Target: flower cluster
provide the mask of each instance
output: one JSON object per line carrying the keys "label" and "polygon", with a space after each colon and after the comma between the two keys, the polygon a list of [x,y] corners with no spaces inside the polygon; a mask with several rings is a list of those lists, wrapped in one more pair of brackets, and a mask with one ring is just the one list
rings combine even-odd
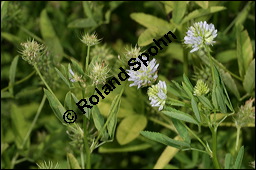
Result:
{"label": "flower cluster", "polygon": [[194,88],[194,95],[199,96],[201,96],[207,94],[209,91],[209,89],[207,85],[203,80],[199,79],[197,82],[195,87]]}
{"label": "flower cluster", "polygon": [[163,81],[159,81],[159,83],[155,85],[152,85],[148,90],[148,94],[150,102],[151,100],[150,104],[154,107],[159,107],[159,111],[162,110],[165,104],[165,102],[167,98],[167,90],[166,83]]}
{"label": "flower cluster", "polygon": [[81,41],[88,46],[93,46],[99,43],[101,39],[98,39],[96,34],[94,33],[90,35],[91,34],[85,33],[87,34],[83,35]]}
{"label": "flower cluster", "polygon": [[217,35],[217,31],[214,26],[213,24],[207,24],[206,21],[202,22],[203,21],[195,23],[194,24],[192,27],[191,25],[188,31],[187,30],[187,34],[184,38],[184,43],[193,48],[190,52],[191,53],[192,53],[208,45],[213,45],[213,43],[215,43],[214,39]]}
{"label": "flower cluster", "polygon": [[[148,66],[146,66],[143,64],[141,64],[141,68],[139,70],[135,71],[131,69],[129,70],[127,70],[130,77],[128,80],[129,81],[133,81],[133,83],[129,85],[131,86],[129,87],[134,86],[138,86],[138,88],[145,86],[148,86],[152,84],[157,79],[158,75],[157,76],[157,71],[159,64],[156,64],[156,59],[154,59],[149,62]],[[138,62],[141,62],[139,61],[141,60],[137,59]]]}

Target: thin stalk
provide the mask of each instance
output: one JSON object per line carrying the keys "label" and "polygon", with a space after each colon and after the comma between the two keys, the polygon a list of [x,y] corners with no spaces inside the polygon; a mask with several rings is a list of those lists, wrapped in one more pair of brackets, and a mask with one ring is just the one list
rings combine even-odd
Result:
{"label": "thin stalk", "polygon": [[43,107],[46,99],[46,95],[44,93],[44,95],[37,111],[36,116],[35,116],[31,125],[26,135],[22,144],[22,148],[23,148],[27,141],[30,135],[32,130],[35,125],[35,124],[37,121]]}
{"label": "thin stalk", "polygon": [[87,71],[88,71],[89,60],[90,46],[88,46],[87,50],[86,63],[84,64],[86,64],[84,69]]}
{"label": "thin stalk", "polygon": [[41,79],[44,83],[48,90],[54,95],[53,91],[51,89],[41,74],[37,66],[35,64],[34,67],[36,71],[39,75]]}
{"label": "thin stalk", "polygon": [[239,139],[240,135],[241,127],[238,126],[237,129],[236,144],[235,147],[236,145],[235,149],[236,147],[236,151],[238,151]]}
{"label": "thin stalk", "polygon": [[13,84],[6,87],[1,90],[1,92],[3,92],[7,90],[15,85],[17,85],[27,80],[34,75],[35,71],[33,71],[33,72],[29,74],[29,75],[22,79],[18,81],[17,81]]}
{"label": "thin stalk", "polygon": [[84,142],[86,157],[86,169],[91,169],[91,152],[89,147],[88,138],[88,133],[87,128],[88,120],[85,115],[84,117],[83,115],[83,119],[84,133]]}
{"label": "thin stalk", "polygon": [[85,169],[85,167],[84,164],[85,166],[84,160],[83,147],[81,147],[80,150],[81,163],[82,169]]}
{"label": "thin stalk", "polygon": [[163,126],[164,127],[165,127],[175,132],[177,132],[176,129],[168,124],[161,121],[152,117],[149,117],[149,121],[150,119],[151,121]]}
{"label": "thin stalk", "polygon": [[212,158],[214,166],[216,169],[220,169],[222,167],[220,167],[217,155],[217,128],[213,127],[215,128],[210,128],[212,133]]}

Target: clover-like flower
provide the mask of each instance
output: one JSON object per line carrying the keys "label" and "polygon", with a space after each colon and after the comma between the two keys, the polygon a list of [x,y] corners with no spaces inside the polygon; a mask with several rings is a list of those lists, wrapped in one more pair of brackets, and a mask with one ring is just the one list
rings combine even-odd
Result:
{"label": "clover-like flower", "polygon": [[97,34],[95,33],[91,34],[91,35],[87,33],[84,35],[83,34],[81,41],[88,46],[93,46],[97,44],[102,40],[97,38]]}
{"label": "clover-like flower", "polygon": [[152,107],[159,107],[159,111],[162,110],[165,104],[167,97],[167,90],[166,83],[163,81],[159,81],[159,83],[155,85],[151,85],[153,86],[149,87],[148,92],[149,100],[151,101],[150,103]]}
{"label": "clover-like flower", "polygon": [[184,43],[193,48],[190,52],[191,53],[192,53],[200,49],[201,48],[205,47],[208,45],[213,45],[213,43],[215,43],[214,39],[217,35],[217,31],[214,26],[213,24],[207,24],[207,22],[206,21],[202,22],[203,21],[195,23],[194,24],[192,27],[191,25],[188,31],[187,30],[187,34],[184,38]]}
{"label": "clover-like flower", "polygon": [[72,82],[79,82],[80,81],[81,82],[82,81],[81,77],[82,79],[82,76],[79,76],[73,72],[71,68],[69,70],[70,76],[69,80]]}
{"label": "clover-like flower", "polygon": [[195,87],[194,88],[194,95],[199,96],[201,96],[207,94],[209,91],[209,89],[207,85],[203,80],[199,79],[197,82]]}
{"label": "clover-like flower", "polygon": [[96,62],[96,63],[92,65],[92,67],[89,77],[93,80],[93,84],[96,85],[101,84],[105,84],[107,77],[108,79],[108,74],[110,70],[107,65],[103,62],[102,63]]}
{"label": "clover-like flower", "polygon": [[145,86],[148,86],[152,84],[157,79],[158,75],[157,76],[157,71],[159,64],[156,64],[156,59],[151,60],[148,64],[148,66],[146,66],[137,58],[136,57],[137,61],[141,62],[141,66],[139,70],[135,71],[131,69],[129,70],[127,70],[130,77],[128,80],[129,81],[133,81],[133,83],[129,85],[131,86],[129,87],[134,86],[138,86],[138,88]]}

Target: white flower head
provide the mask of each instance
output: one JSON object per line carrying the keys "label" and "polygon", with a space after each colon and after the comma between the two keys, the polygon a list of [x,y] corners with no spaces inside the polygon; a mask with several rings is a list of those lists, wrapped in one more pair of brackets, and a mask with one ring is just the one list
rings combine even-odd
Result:
{"label": "white flower head", "polygon": [[129,81],[133,81],[133,83],[129,85],[131,86],[129,87],[134,86],[138,86],[138,88],[142,87],[143,86],[147,86],[152,84],[157,79],[158,75],[157,76],[157,71],[159,64],[156,64],[156,59],[154,59],[147,63],[148,65],[149,66],[145,66],[137,57],[136,60],[140,62],[141,66],[139,70],[135,71],[131,69],[129,70],[127,70],[130,77],[128,80]]}
{"label": "white flower head", "polygon": [[159,83],[155,85],[153,85],[150,87],[149,88],[147,94],[148,92],[149,100],[151,101],[150,103],[152,107],[159,107],[159,111],[162,110],[165,104],[167,97],[167,90],[166,83],[163,81],[159,81]]}
{"label": "white flower head", "polygon": [[193,48],[190,52],[191,53],[192,53],[207,45],[213,45],[213,43],[215,43],[214,39],[217,35],[217,31],[214,26],[213,24],[207,24],[207,22],[206,21],[202,22],[202,21],[200,22],[194,23],[194,25],[189,28],[187,32],[187,34],[184,38],[184,43]]}

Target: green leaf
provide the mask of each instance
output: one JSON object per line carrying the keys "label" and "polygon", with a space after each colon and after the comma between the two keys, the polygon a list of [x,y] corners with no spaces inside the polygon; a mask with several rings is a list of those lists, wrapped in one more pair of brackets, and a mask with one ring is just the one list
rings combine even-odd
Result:
{"label": "green leaf", "polygon": [[85,18],[81,19],[77,19],[68,24],[68,28],[88,28],[97,26],[97,23],[93,20],[95,19],[89,18]]}
{"label": "green leaf", "polygon": [[197,97],[204,106],[211,110],[213,109],[213,107],[211,103],[207,97],[203,96],[197,96]]}
{"label": "green leaf", "polygon": [[216,91],[216,95],[218,104],[221,112],[223,113],[227,113],[227,109],[225,104],[225,100],[223,92],[223,89],[219,86],[217,86]]}
{"label": "green leaf", "polygon": [[117,129],[116,137],[118,142],[120,145],[124,145],[131,142],[132,141],[139,136],[140,132],[141,131],[145,128],[147,124],[147,120],[145,116],[144,115],[140,115],[134,114],[136,115],[130,115],[124,118],[119,125]]}
{"label": "green leaf", "polygon": [[44,92],[46,95],[51,107],[55,114],[58,119],[63,123],[64,123],[63,115],[66,111],[66,110],[60,102],[56,97],[56,96],[46,89],[44,89]]}
{"label": "green leaf", "polygon": [[122,147],[118,146],[113,146],[112,147],[113,143],[108,143],[100,147],[99,148],[99,153],[119,153],[132,152],[144,150],[149,148],[152,147],[151,145],[146,143],[142,144],[130,145],[120,146]]}
{"label": "green leaf", "polygon": [[187,143],[182,141],[174,140],[163,134],[156,132],[144,131],[139,132],[145,137],[151,140],[161,143],[165,145],[174,147],[179,149],[183,147],[189,147],[191,146]]}
{"label": "green leaf", "polygon": [[[66,77],[56,68],[58,67],[55,67],[56,72],[57,72],[60,77],[70,89],[70,86],[71,88],[70,83]],[[66,68],[64,67],[63,67],[64,69]],[[64,71],[66,71],[65,69]]]}
{"label": "green leaf", "polygon": [[16,70],[19,57],[20,56],[16,56],[13,60],[10,67],[9,78],[10,82],[9,80],[9,84],[10,88],[9,87],[9,91],[13,96],[13,87],[15,80]]}
{"label": "green leaf", "polygon": [[67,153],[67,160],[69,168],[67,169],[81,169],[81,168],[77,160],[72,153]]}
{"label": "green leaf", "polygon": [[1,25],[2,23],[4,18],[7,13],[8,9],[8,4],[9,6],[8,2],[9,3],[8,1],[1,1]]}
{"label": "green leaf", "polygon": [[104,118],[101,114],[99,109],[98,109],[97,105],[95,105],[92,110],[92,115],[95,126],[98,131],[99,131],[103,128],[104,124]]}
{"label": "green leaf", "polygon": [[[147,14],[143,13],[132,13],[130,16],[131,18],[140,24],[146,27],[147,28],[156,28],[165,27],[166,32],[168,32],[170,30],[170,26],[168,22],[164,20],[159,18],[152,15]],[[152,24],[153,23],[155,24]]]}
{"label": "green leaf", "polygon": [[190,92],[193,92],[193,87],[190,81],[186,75],[184,72],[183,77],[184,82],[188,88]]}
{"label": "green leaf", "polygon": [[226,153],[225,160],[225,164],[224,168],[227,169],[231,169],[231,165],[232,157],[230,153],[228,153],[227,155]]}
{"label": "green leaf", "polygon": [[246,73],[243,81],[243,86],[246,91],[246,92],[250,94],[253,90],[255,87],[255,59],[253,59],[250,64],[247,70],[246,69]]}
{"label": "green leaf", "polygon": [[201,9],[195,10],[192,12],[191,12],[185,17],[184,18],[181,23],[182,24],[183,24],[191,20],[192,19],[193,19],[203,16],[211,14],[217,12],[221,11],[226,9],[226,7],[220,6],[211,6],[210,8],[206,9]]}
{"label": "green leaf", "polygon": [[159,32],[157,28],[149,28],[151,29],[147,29],[139,36],[138,43],[139,46],[145,46],[150,44],[154,41],[151,41],[155,38],[159,36],[159,35],[158,31]]}
{"label": "green leaf", "polygon": [[161,111],[165,114],[170,117],[180,120],[196,124],[198,124],[198,122],[190,115],[181,111],[175,109],[170,107],[166,106],[164,111]]}
{"label": "green leaf", "polygon": [[237,97],[238,100],[240,98],[240,94],[236,84],[234,80],[231,76],[230,73],[226,72],[225,72],[221,69],[220,68],[220,73],[222,77],[222,79],[225,84],[230,91],[231,92]]}
{"label": "green leaf", "polygon": [[244,146],[242,146],[239,151],[237,157],[233,168],[236,169],[240,169],[241,167],[242,162],[244,154]]}
{"label": "green leaf", "polygon": [[80,63],[75,60],[76,59],[71,59],[72,64],[75,71],[79,71],[77,72],[81,75],[84,75],[84,72]]}
{"label": "green leaf", "polygon": [[190,87],[189,89],[189,87],[186,83],[182,82],[182,84],[183,88],[189,97],[190,100],[193,96],[193,93],[192,95],[193,91],[193,89],[192,91]]}
{"label": "green leaf", "polygon": [[181,121],[173,118],[171,119],[175,127],[178,132],[178,133],[183,139],[186,143],[190,144],[191,142],[191,140],[187,129]]}
{"label": "green leaf", "polygon": [[208,7],[209,2],[207,1],[195,1],[196,4],[205,9],[209,8]]}
{"label": "green leaf", "polygon": [[181,21],[186,12],[186,8],[187,2],[185,1],[174,1],[173,15],[173,19],[174,23],[179,24],[180,24]]}
{"label": "green leaf", "polygon": [[195,102],[195,97],[193,96],[192,95],[191,102],[192,109],[199,123],[200,122],[201,122],[200,114],[199,111],[197,104],[196,100]]}
{"label": "green leaf", "polygon": [[121,100],[120,96],[121,98],[121,94],[120,94],[116,96],[112,102],[109,113],[108,116],[109,114],[109,123],[107,124],[107,128],[109,136],[112,137],[114,136],[115,131],[117,123],[117,114],[120,107]]}
{"label": "green leaf", "polygon": [[57,36],[51,23],[51,21],[47,14],[47,12],[45,8],[41,13],[40,16],[40,27],[42,36],[47,46],[53,54],[54,58],[54,61],[57,63],[59,63],[62,59],[64,52],[58,37]]}
{"label": "green leaf", "polygon": [[222,52],[221,52],[216,55],[216,59],[220,62],[222,63],[226,63],[230,62],[230,61],[235,59],[237,58],[236,55],[236,50],[227,50]]}
{"label": "green leaf", "polygon": [[249,36],[247,30],[242,31],[243,29],[241,25],[238,25],[236,28],[237,47],[237,56],[239,71],[241,77],[244,77],[245,73],[245,72],[249,66],[249,65],[253,59],[253,53],[251,41]]}

